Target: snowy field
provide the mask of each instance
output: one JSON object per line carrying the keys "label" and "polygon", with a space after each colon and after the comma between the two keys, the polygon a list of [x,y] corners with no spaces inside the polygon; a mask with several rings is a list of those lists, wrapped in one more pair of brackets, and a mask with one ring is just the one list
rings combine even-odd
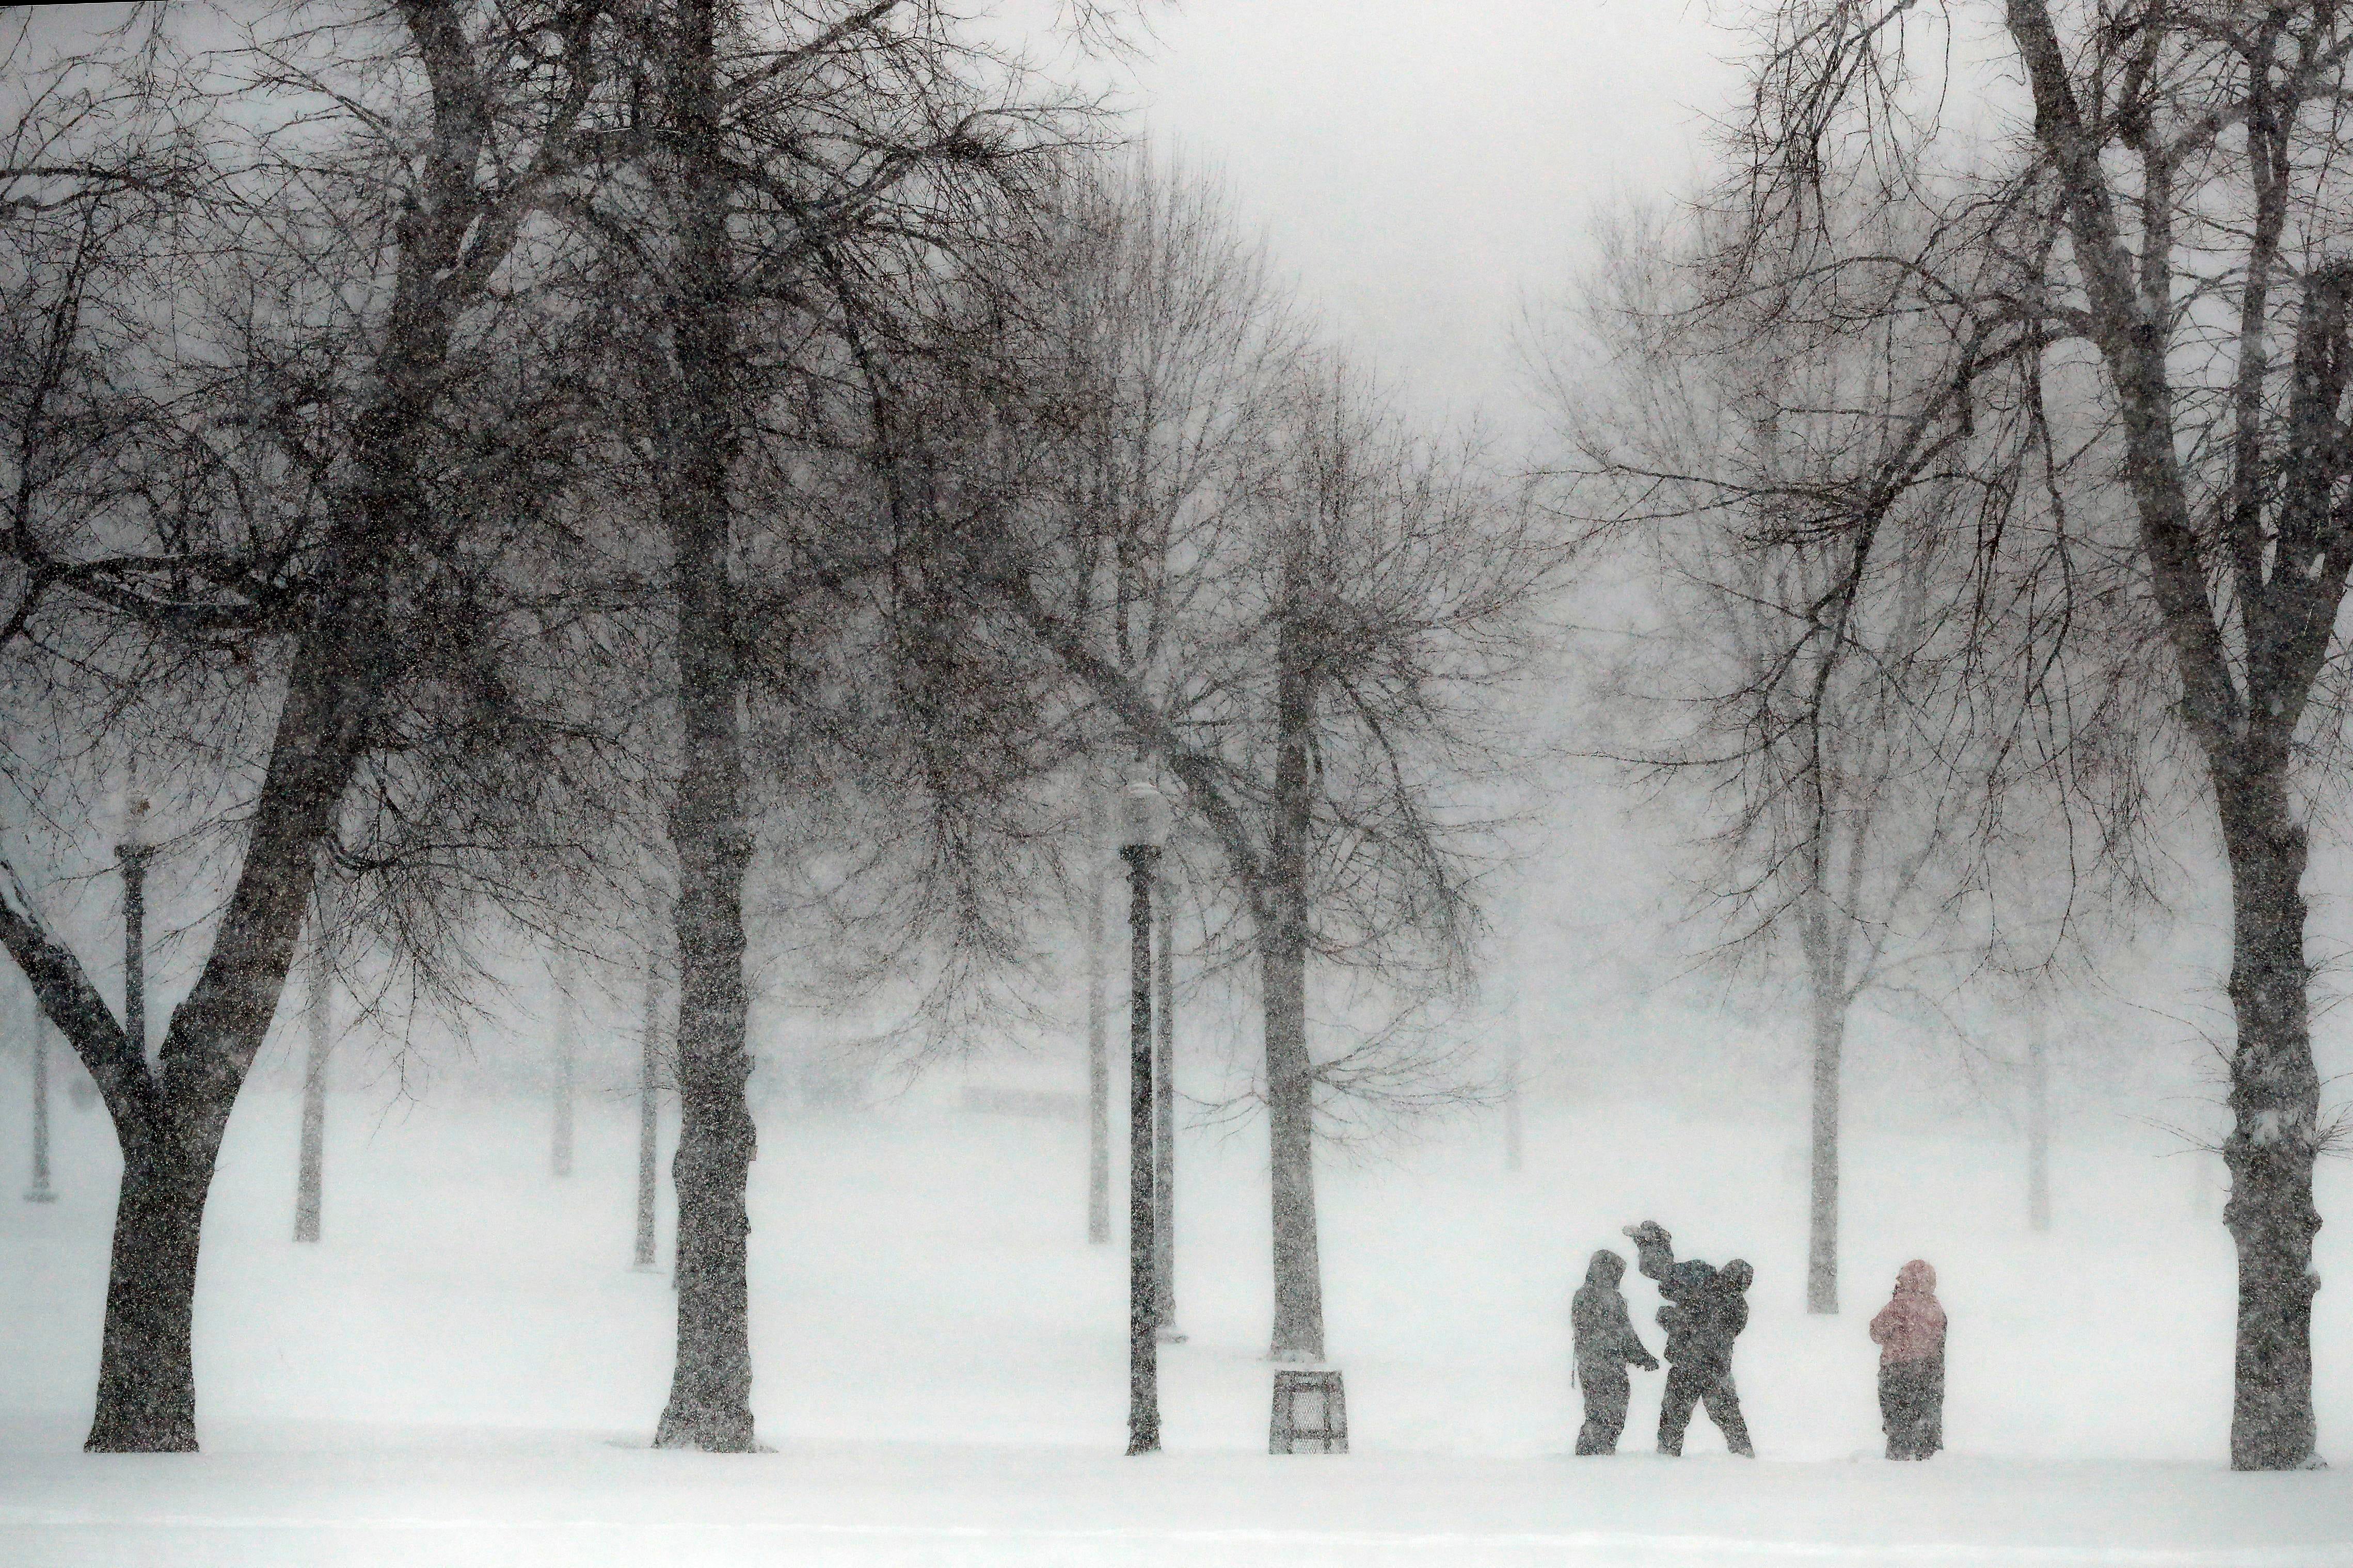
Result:
{"label": "snowy field", "polygon": [[[1687,1123],[1611,1105],[1532,1112],[1525,1170],[1504,1175],[1493,1125],[1321,1171],[1330,1351],[1347,1376],[1352,1455],[1268,1458],[1262,1131],[1187,1133],[1180,1147],[1178,1311],[1188,1342],[1163,1351],[1166,1454],[1124,1458],[1125,1249],[1084,1245],[1080,1127],[961,1111],[946,1081],[873,1111],[767,1118],[754,1190],[756,1407],[770,1456],[703,1458],[643,1448],[668,1384],[669,1282],[630,1270],[635,1107],[584,1101],[576,1174],[550,1178],[543,1106],[385,1105],[381,1092],[338,1094],[331,1110],[324,1244],[290,1244],[297,1105],[262,1085],[238,1109],[208,1219],[197,1331],[202,1456],[91,1458],[79,1452],[92,1383],[115,1158],[100,1113],[58,1109],[58,1205],[0,1204],[0,1564],[30,1564],[1335,1563],[2353,1564],[2353,1470],[2240,1477],[2225,1471],[2232,1268],[2211,1173],[2126,1125],[2079,1131],[2056,1156],[2057,1228],[2026,1231],[2018,1149],[1991,1141],[1856,1141],[1849,1159],[1845,1313],[1811,1320],[1801,1310],[1802,1197],[1789,1128]],[[1624,1456],[1574,1460],[1565,1301],[1591,1248],[1651,1215],[1698,1257],[1747,1256],[1759,1275],[1737,1372],[1762,1460],[1735,1461],[1703,1419],[1683,1462],[1648,1453],[1660,1380],[1639,1377]],[[1883,1462],[1865,1322],[1902,1260],[1934,1260],[1952,1321],[1947,1455],[1924,1467]],[[2322,1232],[2316,1326],[2323,1451],[2353,1462],[2353,1217]],[[11,1188],[26,1167],[20,1110],[0,1131]],[[2353,1216],[2347,1172],[2324,1170],[2323,1213]],[[1641,1282],[1629,1297],[1646,1329],[1656,1300]],[[15,1061],[0,1105],[24,1104]]]}

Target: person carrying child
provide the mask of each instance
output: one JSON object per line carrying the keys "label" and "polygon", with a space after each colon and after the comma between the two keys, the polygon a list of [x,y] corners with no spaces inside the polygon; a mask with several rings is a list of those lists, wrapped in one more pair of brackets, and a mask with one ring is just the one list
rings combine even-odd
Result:
{"label": "person carrying child", "polygon": [[1637,1243],[1639,1271],[1656,1281],[1665,1304],[1657,1316],[1668,1333],[1663,1353],[1670,1368],[1661,1410],[1658,1447],[1662,1455],[1680,1456],[1684,1434],[1695,1405],[1704,1405],[1734,1455],[1755,1458],[1731,1369],[1734,1342],[1747,1322],[1746,1291],[1754,1279],[1749,1264],[1736,1258],[1718,1269],[1696,1259],[1673,1260],[1670,1234],[1651,1220],[1623,1231]]}

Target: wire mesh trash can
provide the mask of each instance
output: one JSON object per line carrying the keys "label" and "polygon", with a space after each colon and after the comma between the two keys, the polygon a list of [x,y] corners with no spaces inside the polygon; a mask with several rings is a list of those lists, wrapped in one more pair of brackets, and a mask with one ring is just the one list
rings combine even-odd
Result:
{"label": "wire mesh trash can", "polygon": [[1346,1422],[1342,1374],[1336,1370],[1283,1370],[1275,1372],[1270,1440],[1270,1454],[1317,1453],[1336,1454],[1347,1452]]}

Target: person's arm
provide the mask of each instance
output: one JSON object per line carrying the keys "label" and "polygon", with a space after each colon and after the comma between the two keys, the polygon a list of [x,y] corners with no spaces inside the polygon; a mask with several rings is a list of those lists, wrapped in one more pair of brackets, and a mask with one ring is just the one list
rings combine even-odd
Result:
{"label": "person's arm", "polygon": [[1622,1359],[1645,1370],[1656,1370],[1660,1363],[1646,1349],[1631,1324],[1625,1302],[1621,1295],[1617,1300],[1615,1327]]}
{"label": "person's arm", "polygon": [[1883,1345],[1887,1343],[1895,1328],[1896,1311],[1895,1304],[1892,1301],[1875,1315],[1869,1324],[1869,1335],[1874,1343]]}
{"label": "person's arm", "polygon": [[1638,1256],[1637,1268],[1643,1276],[1664,1283],[1673,1266],[1671,1234],[1652,1221],[1645,1221],[1639,1226],[1627,1228],[1622,1232],[1636,1243]]}

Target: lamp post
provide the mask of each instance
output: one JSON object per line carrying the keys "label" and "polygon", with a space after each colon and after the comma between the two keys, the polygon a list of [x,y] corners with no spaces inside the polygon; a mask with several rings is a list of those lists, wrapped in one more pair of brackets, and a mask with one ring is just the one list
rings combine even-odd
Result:
{"label": "lamp post", "polygon": [[1104,837],[1103,795],[1091,776],[1087,784],[1087,912],[1085,923],[1085,965],[1089,1104],[1088,1244],[1103,1245],[1110,1241],[1109,1066],[1104,1001],[1104,863],[1101,854]]}
{"label": "lamp post", "polygon": [[120,836],[115,850],[123,878],[125,962],[124,1023],[126,1036],[145,1059],[148,1052],[148,1036],[145,1025],[143,956],[143,888],[146,867],[154,851],[147,839],[146,821],[150,802],[133,788],[121,800]]}
{"label": "lamp post", "polygon": [[1152,893],[1157,866],[1170,815],[1166,801],[1149,783],[1139,782],[1127,786],[1121,800],[1121,854],[1127,866],[1130,886],[1131,987],[1130,1152],[1130,1455],[1156,1451],[1160,1447],[1156,1378],[1155,1247],[1152,957]]}
{"label": "lamp post", "polygon": [[1156,1013],[1155,1021],[1155,1297],[1156,1337],[1163,1342],[1183,1342],[1186,1336],[1176,1328],[1174,1281],[1174,1191],[1173,971],[1175,898],[1165,879],[1157,887],[1158,949],[1156,959]]}

